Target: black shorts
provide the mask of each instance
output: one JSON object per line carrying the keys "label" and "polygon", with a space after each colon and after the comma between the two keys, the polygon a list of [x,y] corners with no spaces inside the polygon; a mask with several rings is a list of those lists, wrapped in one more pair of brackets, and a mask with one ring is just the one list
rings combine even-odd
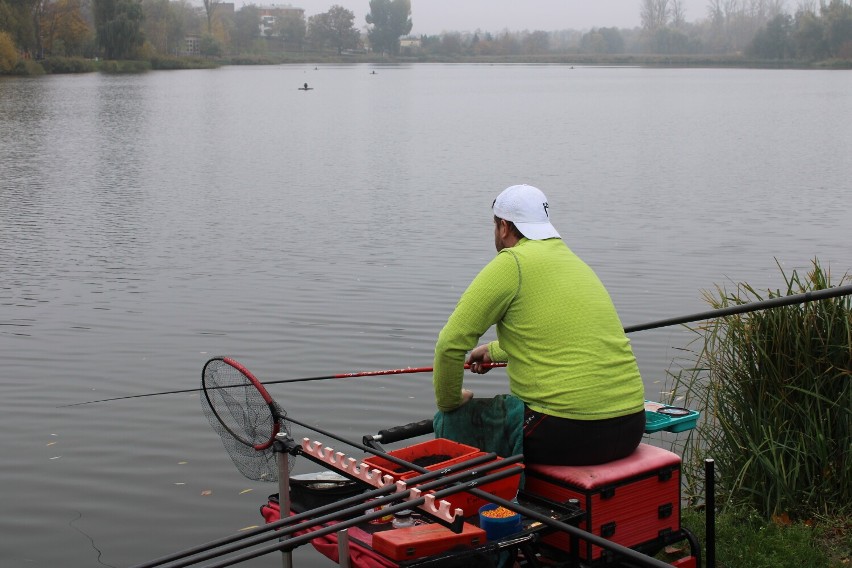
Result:
{"label": "black shorts", "polygon": [[601,420],[576,420],[556,417],[536,412],[525,406],[523,430],[525,462],[558,465],[592,465],[604,463],[628,456],[635,450],[643,437],[645,425],[645,410],[625,416]]}

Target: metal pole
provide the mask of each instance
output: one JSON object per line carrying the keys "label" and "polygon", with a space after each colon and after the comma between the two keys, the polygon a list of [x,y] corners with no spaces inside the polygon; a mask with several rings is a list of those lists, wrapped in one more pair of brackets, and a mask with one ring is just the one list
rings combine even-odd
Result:
{"label": "metal pole", "polygon": [[340,568],[350,568],[349,549],[349,540],[348,529],[343,529],[337,532],[338,544],[338,554],[339,558],[338,561]]}
{"label": "metal pole", "polygon": [[[289,517],[291,511],[290,498],[289,454],[283,450],[283,443],[287,437],[287,433],[280,433],[275,437],[280,438],[281,444],[275,444],[278,468],[279,490],[279,504],[280,518],[285,519]],[[292,550],[282,550],[282,568],[292,568]],[[287,537],[283,537],[278,541],[283,541]]]}
{"label": "metal pole", "polygon": [[709,458],[704,460],[705,468],[705,504],[706,544],[706,568],[715,568],[715,483],[714,460]]}
{"label": "metal pole", "polygon": [[[573,533],[569,536],[570,550],[570,568],[579,568],[580,565],[579,554],[581,543],[578,535]],[[576,498],[572,498],[568,500],[569,504],[578,509],[580,509],[580,500]]]}

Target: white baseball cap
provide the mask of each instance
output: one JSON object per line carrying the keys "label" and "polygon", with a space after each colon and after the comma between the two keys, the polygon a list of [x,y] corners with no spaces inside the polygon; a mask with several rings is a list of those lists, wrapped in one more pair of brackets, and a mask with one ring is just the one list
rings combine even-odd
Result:
{"label": "white baseball cap", "polygon": [[548,212],[549,206],[546,197],[542,191],[530,185],[523,184],[510,186],[500,193],[494,201],[492,207],[493,212],[496,217],[512,222],[527,239],[534,240],[541,240],[551,238],[562,238],[550,222]]}

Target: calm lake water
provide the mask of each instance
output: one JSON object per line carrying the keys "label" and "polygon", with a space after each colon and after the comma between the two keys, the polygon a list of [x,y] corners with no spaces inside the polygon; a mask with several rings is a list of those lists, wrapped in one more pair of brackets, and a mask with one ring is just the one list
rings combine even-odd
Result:
{"label": "calm lake water", "polygon": [[[63,405],[117,396],[196,388],[204,362],[214,355],[231,355],[265,381],[359,371],[431,366],[433,341],[465,286],[494,253],[489,205],[503,187],[522,182],[537,185],[549,196],[553,221],[569,245],[600,273],[627,326],[707,310],[700,291],[744,281],[765,289],[784,286],[778,269],[806,271],[816,256],[836,279],[851,269],[852,76],[849,72],[614,68],[510,65],[321,66],[310,65],[147,73],[139,76],[90,75],[0,80],[0,531],[0,566],[7,567],[128,566],[261,524],[258,508],[276,487],[242,478],[204,417],[196,394],[169,395],[71,407]],[[269,391],[293,417],[358,440],[377,429],[431,416],[435,408],[428,373],[277,385]],[[650,399],[658,397],[671,361],[691,336],[680,327],[631,335]],[[506,391],[505,373],[499,370],[468,381],[481,397]],[[296,551],[297,567],[327,565],[310,547]],[[355,456],[350,448],[296,427],[296,437],[311,436]],[[280,558],[268,555],[246,566],[278,567]],[[296,473],[316,469],[302,458]]]}

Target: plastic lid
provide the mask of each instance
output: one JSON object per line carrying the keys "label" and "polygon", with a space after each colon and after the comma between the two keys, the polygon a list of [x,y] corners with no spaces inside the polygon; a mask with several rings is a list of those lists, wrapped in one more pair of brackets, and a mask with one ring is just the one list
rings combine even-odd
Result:
{"label": "plastic lid", "polygon": [[677,416],[675,417],[685,416],[689,415],[691,411],[689,409],[680,407],[666,406],[655,411],[660,414],[671,416]]}

